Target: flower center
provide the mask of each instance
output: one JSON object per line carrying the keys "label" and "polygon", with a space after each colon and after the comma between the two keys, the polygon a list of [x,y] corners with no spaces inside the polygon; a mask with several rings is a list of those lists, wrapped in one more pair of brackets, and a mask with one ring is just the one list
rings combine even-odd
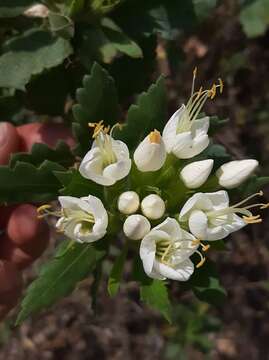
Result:
{"label": "flower center", "polygon": [[42,218],[50,215],[55,216],[61,218],[60,226],[58,230],[63,233],[67,226],[75,226],[79,224],[81,225],[80,232],[84,234],[91,232],[93,227],[95,223],[95,218],[91,213],[78,209],[63,208],[61,211],[51,211],[51,205],[44,205],[37,208],[38,218]]}
{"label": "flower center", "polygon": [[184,132],[190,131],[191,129],[192,121],[196,120],[201,111],[201,110],[208,98],[212,99],[216,96],[217,92],[218,87],[221,94],[223,91],[223,83],[221,79],[218,79],[219,83],[217,84],[214,83],[210,89],[203,90],[202,86],[198,91],[194,91],[195,86],[195,82],[197,71],[196,67],[193,72],[193,78],[191,96],[184,110],[180,120],[177,127],[177,134]]}
{"label": "flower center", "polygon": [[115,124],[110,130],[110,126],[104,127],[103,120],[97,123],[89,123],[89,127],[90,127],[94,128],[94,132],[92,137],[94,138],[99,149],[101,153],[103,168],[103,169],[107,167],[107,166],[117,162],[117,158],[112,146],[112,140],[111,135],[115,127],[122,126],[119,124]]}
{"label": "flower center", "polygon": [[171,266],[171,261],[170,259],[173,252],[175,250],[174,245],[170,240],[164,239],[160,239],[162,240],[158,240],[156,244],[156,256],[159,261],[167,265]]}
{"label": "flower center", "polygon": [[223,220],[223,219],[226,215],[233,214],[241,214],[243,219],[247,224],[254,223],[258,223],[262,222],[260,215],[258,215],[254,216],[252,212],[248,209],[256,208],[265,209],[269,207],[269,203],[257,203],[249,205],[243,207],[239,207],[249,201],[251,199],[257,196],[263,196],[263,192],[261,191],[259,192],[254,194],[248,197],[240,202],[233,205],[229,207],[222,209],[206,212],[207,217],[211,220],[216,219]]}

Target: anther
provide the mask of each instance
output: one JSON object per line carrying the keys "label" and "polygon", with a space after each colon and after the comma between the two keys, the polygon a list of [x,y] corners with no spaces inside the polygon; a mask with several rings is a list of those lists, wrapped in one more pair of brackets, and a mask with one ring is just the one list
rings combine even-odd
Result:
{"label": "anther", "polygon": [[220,90],[220,94],[222,94],[224,86],[224,84],[221,78],[218,78]]}
{"label": "anther", "polygon": [[201,243],[202,251],[206,252],[206,250],[207,252],[210,247],[209,243],[208,245],[205,245]]}
{"label": "anther", "polygon": [[265,209],[269,208],[269,203],[267,203],[263,205],[259,208],[261,209]]}
{"label": "anther", "polygon": [[150,143],[153,143],[160,144],[161,140],[161,136],[159,131],[155,129],[155,130],[150,133],[149,135],[149,139]]}

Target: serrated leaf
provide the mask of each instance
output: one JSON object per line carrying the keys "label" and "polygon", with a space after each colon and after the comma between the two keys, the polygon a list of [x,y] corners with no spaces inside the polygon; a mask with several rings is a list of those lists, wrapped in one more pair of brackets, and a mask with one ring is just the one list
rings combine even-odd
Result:
{"label": "serrated leaf", "polygon": [[225,300],[227,296],[226,290],[221,286],[215,266],[211,261],[207,260],[204,265],[200,269],[196,269],[194,273],[188,282],[188,286],[190,286],[196,296],[199,300],[207,302],[214,305],[221,305]]}
{"label": "serrated leaf", "polygon": [[25,162],[37,166],[41,165],[46,159],[50,161],[55,162],[65,167],[71,166],[74,162],[74,157],[71,151],[69,146],[63,141],[59,141],[56,146],[55,149],[51,149],[48,145],[41,143],[37,143],[33,145],[30,153],[17,153],[12,155],[10,162],[10,167],[14,167],[18,162]]}
{"label": "serrated leaf", "polygon": [[45,161],[38,167],[36,167],[31,164],[22,162],[18,162],[14,168],[11,168],[7,166],[0,166],[0,202],[5,203],[37,202],[43,202],[52,200],[57,198],[61,184],[54,175],[52,171],[63,171],[64,168],[58,164],[49,161]]}
{"label": "serrated leaf", "polygon": [[79,88],[76,93],[77,103],[73,107],[73,112],[76,123],[75,124],[76,133],[80,148],[80,152],[83,156],[89,149],[90,145],[90,133],[88,123],[90,122],[94,123],[103,120],[105,125],[114,125],[118,120],[119,109],[118,104],[118,99],[114,81],[110,76],[106,70],[102,68],[99,64],[95,63],[92,67],[90,75],[85,75],[83,79],[83,88]]}
{"label": "serrated leaf", "polygon": [[136,58],[142,58],[143,54],[141,48],[132,40],[125,34],[123,32],[112,20],[108,18],[103,18],[102,23],[103,30],[110,42],[117,50],[131,57]]}
{"label": "serrated leaf", "polygon": [[136,105],[131,105],[128,111],[127,119],[126,123],[121,130],[115,129],[114,137],[119,139],[127,143],[130,150],[133,150],[149,133],[155,129],[162,131],[166,114],[166,95],[164,82],[164,78],[161,76],[155,84],[151,85],[147,92],[143,92],[138,98]]}
{"label": "serrated leaf", "polygon": [[268,0],[257,0],[252,2],[248,5],[242,8],[239,18],[242,25],[243,29],[247,36],[251,38],[265,34],[269,24],[269,4]]}
{"label": "serrated leaf", "polygon": [[11,17],[15,17],[21,14],[28,8],[34,4],[38,2],[39,1],[29,0],[1,0],[0,3],[0,18],[8,17],[11,18]]}
{"label": "serrated leaf", "polygon": [[56,301],[72,292],[78,282],[85,278],[95,269],[96,265],[106,254],[106,245],[105,241],[100,241],[94,245],[90,244],[83,244],[75,243],[66,251],[62,252],[62,247],[66,248],[67,244],[66,243],[61,245],[58,251],[60,255],[57,255],[41,269],[39,277],[31,284],[27,291],[26,295],[21,304],[21,310],[16,321],[16,325],[20,324],[28,317],[54,304]]}
{"label": "serrated leaf", "polygon": [[118,256],[113,265],[110,276],[108,282],[108,292],[111,297],[116,295],[118,292],[120,285],[120,283],[122,276],[124,265],[126,258],[128,250],[127,244],[119,256]]}
{"label": "serrated leaf", "polygon": [[69,42],[65,39],[53,36],[48,32],[37,29],[25,31],[25,33],[9,41],[5,46],[5,53],[0,58],[0,87],[14,88],[21,90],[25,90],[25,85],[30,81],[32,76],[42,73],[45,69],[49,69],[62,63],[64,59],[68,57],[72,52],[72,48]]}
{"label": "serrated leaf", "polygon": [[58,179],[64,186],[60,191],[61,195],[70,196],[74,196],[78,197],[87,196],[90,194],[99,197],[101,200],[103,197],[103,187],[97,184],[92,181],[85,178],[80,175],[79,171],[75,170],[70,170],[72,171],[64,172],[59,171],[53,172]]}

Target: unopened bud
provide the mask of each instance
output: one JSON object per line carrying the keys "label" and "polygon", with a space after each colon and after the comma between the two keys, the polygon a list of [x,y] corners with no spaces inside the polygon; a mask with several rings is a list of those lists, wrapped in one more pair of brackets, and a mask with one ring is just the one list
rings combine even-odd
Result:
{"label": "unopened bud", "polygon": [[142,200],[141,205],[141,209],[143,214],[148,218],[154,220],[161,218],[164,214],[165,210],[165,204],[162,198],[159,196],[155,194],[150,194]]}
{"label": "unopened bud", "polygon": [[140,203],[139,197],[137,193],[133,191],[126,191],[119,196],[118,201],[118,210],[122,213],[127,215],[135,213],[138,210]]}
{"label": "unopened bud", "polygon": [[135,151],[134,156],[134,161],[138,169],[143,172],[157,171],[162,167],[165,161],[166,157],[166,152],[164,143],[160,134],[157,130],[154,130],[140,143]]}
{"label": "unopened bud", "polygon": [[209,160],[205,160],[193,162],[187,165],[181,170],[180,177],[183,182],[187,188],[194,189],[199,187],[203,185],[206,181],[212,170],[214,161],[211,159],[207,159]]}
{"label": "unopened bud", "polygon": [[229,162],[221,166],[216,173],[219,180],[219,184],[225,188],[229,189],[234,188],[240,185],[249,178],[249,177],[255,170],[259,164],[257,160],[251,159],[247,159],[245,160],[238,160]]}
{"label": "unopened bud", "polygon": [[123,228],[124,234],[130,239],[135,240],[139,240],[143,238],[150,231],[151,227],[150,223],[147,218],[141,215],[137,214],[127,217],[127,218],[124,223]]}

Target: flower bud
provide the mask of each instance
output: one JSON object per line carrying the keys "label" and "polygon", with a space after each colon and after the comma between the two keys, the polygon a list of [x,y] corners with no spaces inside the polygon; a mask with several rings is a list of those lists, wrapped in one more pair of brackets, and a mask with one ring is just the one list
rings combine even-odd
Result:
{"label": "flower bud", "polygon": [[146,197],[145,197],[141,203],[141,209],[143,214],[148,218],[154,220],[161,218],[164,214],[165,210],[165,204],[161,197],[155,194],[151,194]]}
{"label": "flower bud", "polygon": [[259,164],[257,160],[251,159],[247,159],[245,160],[240,160],[232,161],[222,165],[218,170],[216,174],[219,180],[219,184],[225,188],[229,189],[234,188],[238,186],[246,180],[255,170]]}
{"label": "flower bud", "polygon": [[137,193],[133,191],[126,191],[121,194],[118,199],[118,210],[122,213],[128,215],[134,213],[138,210],[140,203],[139,197]]}
{"label": "flower bud", "polygon": [[160,134],[157,130],[154,130],[140,143],[135,151],[134,156],[134,161],[138,169],[142,172],[156,171],[160,169],[163,165],[165,161],[166,157],[166,152],[164,143]]}
{"label": "flower bud", "polygon": [[205,183],[212,170],[214,161],[211,159],[207,159],[209,160],[205,160],[193,162],[187,165],[181,170],[180,177],[183,182],[187,188],[193,189],[198,188]]}
{"label": "flower bud", "polygon": [[141,215],[137,214],[127,217],[127,218],[124,223],[123,228],[124,234],[130,239],[135,240],[139,240],[143,238],[150,231],[151,227],[150,223],[147,218]]}

